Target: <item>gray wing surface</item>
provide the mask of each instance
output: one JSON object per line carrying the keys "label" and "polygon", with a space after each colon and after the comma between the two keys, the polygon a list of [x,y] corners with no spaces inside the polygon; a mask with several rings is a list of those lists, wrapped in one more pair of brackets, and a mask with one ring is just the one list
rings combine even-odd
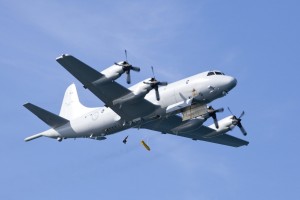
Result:
{"label": "gray wing surface", "polygon": [[123,106],[117,105],[113,105],[113,100],[117,99],[126,95],[133,92],[114,81],[111,81],[104,84],[92,84],[99,79],[104,77],[104,75],[94,69],[71,55],[62,55],[55,60],[60,64],[76,78],[84,85],[84,87],[88,89],[108,106],[125,120],[132,120],[151,112],[157,107],[144,99],[134,104],[127,104]]}
{"label": "gray wing surface", "polygon": [[196,130],[183,133],[175,133],[171,130],[178,126],[187,123],[182,121],[181,117],[174,115],[162,120],[158,120],[153,122],[142,125],[141,128],[149,129],[152,130],[160,132],[184,137],[189,138],[196,140],[200,140],[208,142],[220,144],[228,146],[237,147],[250,144],[249,143],[249,142],[243,140],[232,136],[227,134],[225,134],[211,138],[204,138],[203,136],[208,134],[215,130],[205,126],[201,126],[200,128]]}

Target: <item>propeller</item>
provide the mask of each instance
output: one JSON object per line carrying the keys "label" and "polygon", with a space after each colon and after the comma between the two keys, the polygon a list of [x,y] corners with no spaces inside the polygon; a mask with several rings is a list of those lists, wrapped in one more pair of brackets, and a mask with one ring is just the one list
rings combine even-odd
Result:
{"label": "propeller", "polygon": [[224,108],[221,108],[216,110],[211,106],[209,106],[207,112],[208,110],[209,117],[212,117],[214,121],[215,126],[218,130],[219,127],[217,118],[216,113],[221,112],[225,111],[224,110]]}
{"label": "propeller", "polygon": [[125,53],[126,61],[120,62],[122,63],[116,63],[115,61],[115,65],[121,66],[123,70],[127,75],[127,76],[126,80],[129,85],[131,83],[131,79],[130,72],[132,70],[138,72],[140,72],[140,68],[138,67],[133,66],[128,62],[127,57],[127,51],[125,48]]}
{"label": "propeller", "polygon": [[160,99],[160,96],[158,88],[160,86],[165,86],[169,84],[167,82],[163,82],[157,81],[155,77],[154,72],[153,66],[151,66],[153,77],[148,81],[150,82],[144,82],[144,84],[149,84],[153,90],[154,88],[155,90],[155,92],[157,101],[161,100]]}
{"label": "propeller", "polygon": [[232,112],[228,106],[228,109],[233,116],[232,121],[233,119],[232,124],[239,127],[244,136],[248,135],[247,134],[246,130],[244,128],[241,123],[241,119],[242,120],[241,118],[244,116],[245,112],[243,111],[239,117],[237,118]]}

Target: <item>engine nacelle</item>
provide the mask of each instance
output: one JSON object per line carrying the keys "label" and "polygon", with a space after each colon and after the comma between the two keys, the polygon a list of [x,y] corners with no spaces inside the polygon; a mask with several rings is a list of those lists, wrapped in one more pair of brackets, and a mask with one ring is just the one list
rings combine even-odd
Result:
{"label": "engine nacelle", "polygon": [[[135,101],[145,97],[149,92],[152,89],[150,85],[144,83],[144,81],[142,81],[140,82],[129,89],[133,92],[126,95],[115,100],[113,102],[114,105],[118,104],[129,103],[135,103]],[[147,81],[150,79],[146,79]]]}
{"label": "engine nacelle", "polygon": [[121,76],[125,71],[124,71],[122,66],[116,65],[112,65],[112,66],[102,71],[101,73],[106,77],[107,81],[111,81],[115,80]]}
{"label": "engine nacelle", "polygon": [[[99,85],[107,83],[115,80],[121,76],[124,72],[122,66],[114,65],[102,71],[101,74],[105,75],[104,76],[98,79],[91,83],[91,85]],[[84,88],[88,88],[89,85],[85,85]]]}
{"label": "engine nacelle", "polygon": [[135,87],[131,88],[131,89],[136,96],[143,96],[141,95],[145,96],[148,92],[149,94],[149,91],[153,89],[149,84],[145,84],[144,82],[148,82],[150,78],[146,79],[145,80],[140,82],[135,85]]}
{"label": "engine nacelle", "polygon": [[218,130],[216,127],[215,129],[215,124],[210,125],[209,128],[216,130],[212,132],[204,136],[204,137],[209,138],[218,136],[226,133],[227,132],[232,130],[235,126],[233,124],[233,116],[228,116],[228,117],[221,119],[223,120],[218,121],[219,126]]}
{"label": "engine nacelle", "polygon": [[198,118],[192,119],[187,121],[183,124],[172,129],[171,131],[176,134],[179,133],[185,133],[191,131],[193,131],[199,129],[206,120],[205,118],[199,117]]}

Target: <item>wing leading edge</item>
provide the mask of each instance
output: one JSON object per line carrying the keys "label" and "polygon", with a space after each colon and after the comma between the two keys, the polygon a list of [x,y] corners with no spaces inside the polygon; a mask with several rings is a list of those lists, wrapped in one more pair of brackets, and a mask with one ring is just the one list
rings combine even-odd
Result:
{"label": "wing leading edge", "polygon": [[200,128],[196,130],[183,133],[175,133],[171,130],[173,129],[185,123],[187,123],[182,121],[181,117],[175,115],[162,120],[158,120],[144,125],[140,128],[143,128],[148,129],[160,132],[184,137],[189,138],[196,140],[200,140],[208,142],[220,144],[228,146],[237,147],[243,146],[249,144],[249,142],[232,136],[227,134],[225,134],[211,138],[208,138],[202,137],[214,131],[215,130],[205,126],[201,126]]}

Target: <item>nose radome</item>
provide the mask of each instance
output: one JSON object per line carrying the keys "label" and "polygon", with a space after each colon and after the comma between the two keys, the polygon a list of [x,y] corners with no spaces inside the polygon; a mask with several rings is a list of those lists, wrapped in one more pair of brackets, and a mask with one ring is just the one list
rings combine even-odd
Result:
{"label": "nose radome", "polygon": [[237,84],[237,79],[233,77],[230,78],[232,78],[231,83],[234,88]]}
{"label": "nose radome", "polygon": [[228,85],[230,89],[229,90],[233,89],[237,84],[237,79],[233,77],[228,77]]}

